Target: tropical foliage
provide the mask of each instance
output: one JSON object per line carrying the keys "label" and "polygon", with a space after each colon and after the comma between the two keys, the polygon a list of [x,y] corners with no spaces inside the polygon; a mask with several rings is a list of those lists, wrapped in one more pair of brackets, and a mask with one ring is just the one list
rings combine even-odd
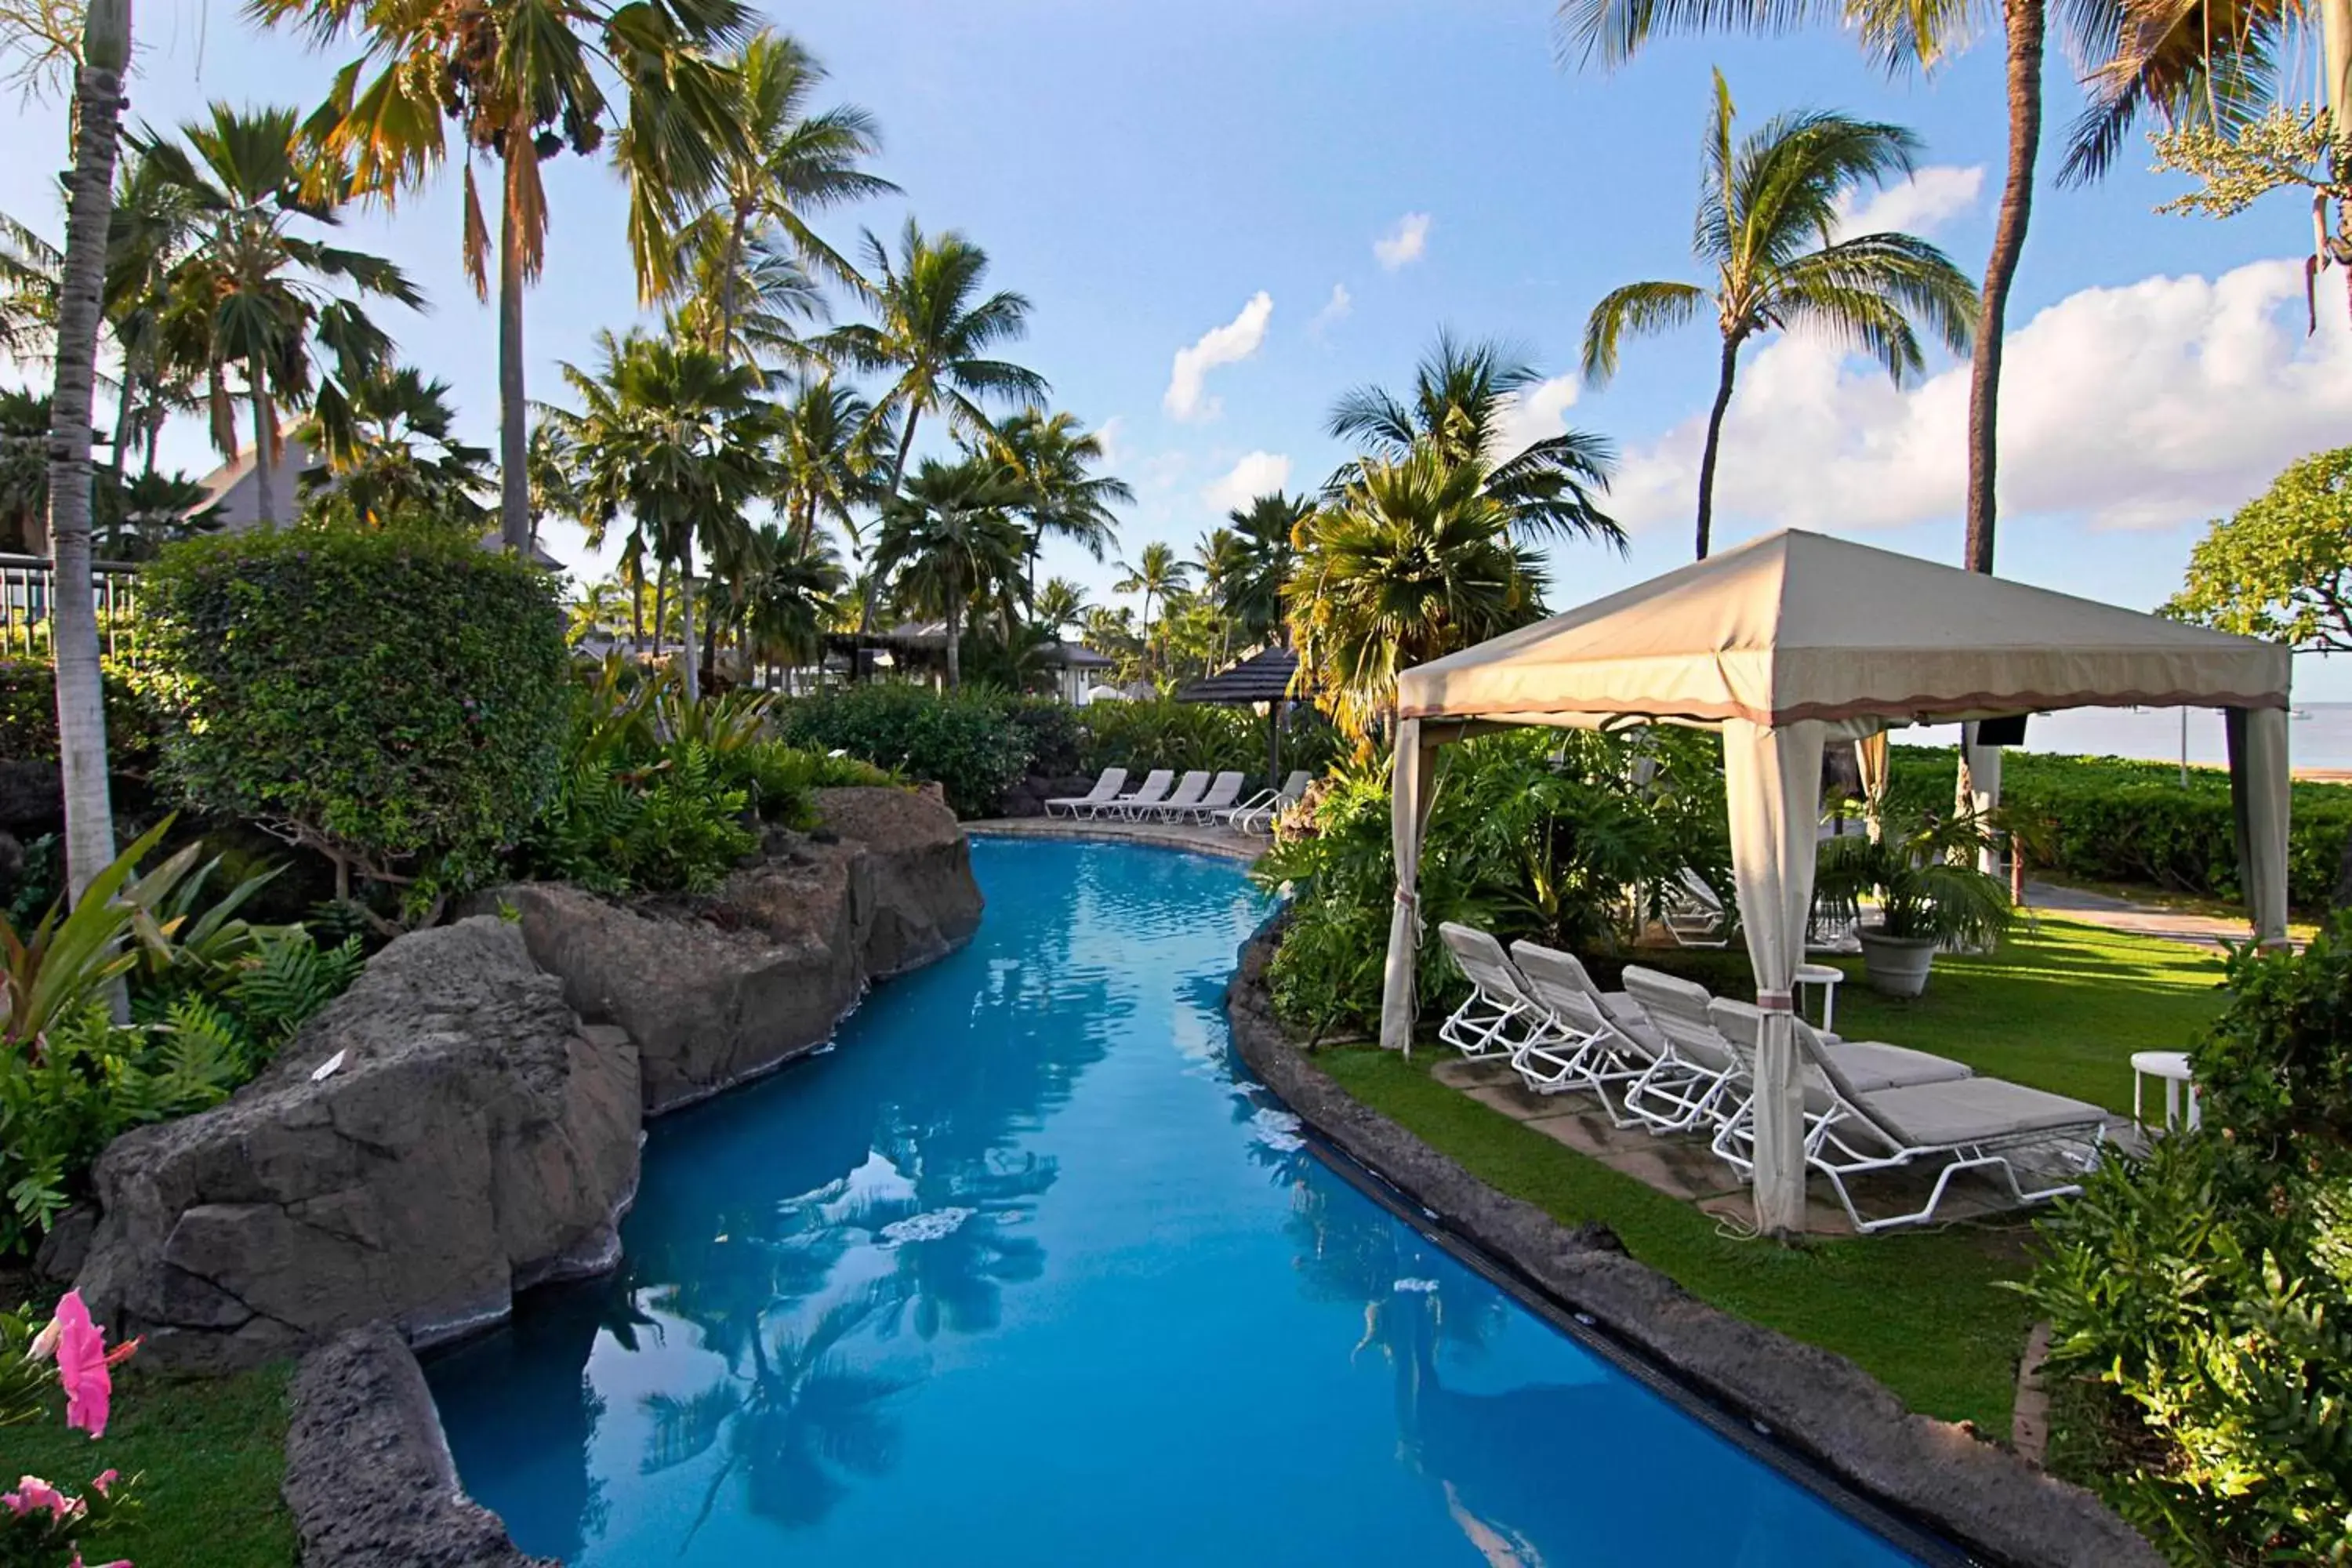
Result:
{"label": "tropical foliage", "polygon": [[2225,521],[2216,520],[2192,551],[2183,588],[2165,605],[2165,613],[2241,635],[2257,637],[2322,653],[2352,651],[2352,451],[2342,447],[2314,454],[2289,466],[2266,491]]}

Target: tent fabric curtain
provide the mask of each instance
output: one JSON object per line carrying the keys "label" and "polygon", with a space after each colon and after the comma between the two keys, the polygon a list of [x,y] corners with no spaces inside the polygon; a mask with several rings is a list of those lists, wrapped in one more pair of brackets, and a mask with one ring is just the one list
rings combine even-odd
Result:
{"label": "tent fabric curtain", "polygon": [[1429,774],[1436,741],[1424,741],[1421,721],[1404,719],[1397,727],[1391,783],[1392,846],[1395,864],[1396,889],[1384,970],[1380,1046],[1410,1054],[1415,1002],[1414,982],[1421,928],[1417,901],[1417,873],[1423,837],[1429,814]]}
{"label": "tent fabric curtain", "polygon": [[1890,743],[1886,732],[1880,731],[1854,742],[1864,802],[1867,833],[1873,842],[1878,841],[1883,835],[1885,803],[1891,778]]}
{"label": "tent fabric curtain", "polygon": [[1723,724],[1727,795],[1738,903],[1763,1019],[1759,1037],[1754,1091],[1754,1198],[1758,1227],[1769,1234],[1795,1234],[1804,1229],[1803,1093],[1791,1022],[1794,972],[1803,961],[1814,883],[1824,724],[1808,721],[1771,728],[1735,719]]}
{"label": "tent fabric curtain", "polygon": [[2241,857],[2247,909],[2256,942],[2264,946],[2284,945],[2287,940],[2287,853],[2291,775],[2287,711],[2282,709],[2232,710],[2228,718],[2231,748],[2231,784],[2242,836]]}
{"label": "tent fabric curtain", "polygon": [[[1978,725],[1972,721],[1962,726],[1969,787],[1968,808],[1980,822],[1998,808],[2000,801],[2002,752],[2000,747],[1977,744]],[[2000,876],[2001,871],[2000,847],[1988,842],[1979,848],[1977,868],[1987,875]]]}

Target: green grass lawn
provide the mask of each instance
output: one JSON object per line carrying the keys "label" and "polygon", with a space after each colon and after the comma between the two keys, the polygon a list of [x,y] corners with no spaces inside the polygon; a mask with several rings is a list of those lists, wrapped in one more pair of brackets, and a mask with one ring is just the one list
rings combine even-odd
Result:
{"label": "green grass lawn", "polygon": [[[1538,1205],[1568,1224],[1599,1219],[1614,1228],[1633,1253],[1713,1305],[1853,1359],[1916,1410],[2008,1435],[2016,1363],[2032,1316],[2024,1301],[1996,1283],[2023,1275],[2031,1233],[2027,1224],[1965,1225],[1780,1247],[1724,1235],[1714,1219],[1433,1080],[1428,1069],[1451,1053],[1419,1051],[1411,1062],[1370,1048],[1323,1051],[1317,1058],[1348,1090],[1454,1158],[1493,1187]],[[1908,1004],[1868,995],[1858,984],[1840,988],[1839,1029],[1951,1056],[1989,1073],[2129,1110],[2131,1051],[2185,1047],[2219,1007],[2220,959],[2204,949],[2046,920],[2036,935],[2021,931],[1991,958],[1938,956],[1927,995]]]}
{"label": "green grass lawn", "polygon": [[278,1494],[287,1424],[286,1370],[272,1368],[215,1381],[121,1374],[106,1436],[95,1442],[56,1419],[0,1429],[0,1468],[9,1484],[26,1472],[79,1489],[107,1466],[138,1478],[139,1515],[128,1527],[89,1542],[85,1557],[94,1563],[126,1556],[145,1568],[293,1568],[297,1552],[292,1521]]}

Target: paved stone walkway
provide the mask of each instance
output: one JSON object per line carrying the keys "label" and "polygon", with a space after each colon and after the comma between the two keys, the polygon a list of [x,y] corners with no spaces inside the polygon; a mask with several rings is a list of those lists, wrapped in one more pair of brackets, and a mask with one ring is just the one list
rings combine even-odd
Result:
{"label": "paved stone walkway", "polygon": [[1242,834],[1219,826],[1065,818],[1024,817],[968,821],[964,826],[969,833],[1000,837],[1131,842],[1254,861],[1269,844],[1266,838]]}
{"label": "paved stone walkway", "polygon": [[2158,937],[2220,949],[2225,942],[2245,942],[2251,933],[2247,921],[2172,910],[2102,893],[2030,880],[2025,888],[2027,907],[2036,911],[2129,933]]}

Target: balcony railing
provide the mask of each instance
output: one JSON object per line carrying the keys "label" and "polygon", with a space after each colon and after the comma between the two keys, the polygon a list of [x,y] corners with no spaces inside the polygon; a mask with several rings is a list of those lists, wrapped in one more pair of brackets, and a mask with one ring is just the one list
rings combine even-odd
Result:
{"label": "balcony railing", "polygon": [[[56,584],[54,563],[47,558],[0,553],[0,657],[47,657]],[[92,583],[103,656],[110,659],[127,657],[131,651],[130,624],[137,612],[137,568],[128,563],[93,563]]]}

